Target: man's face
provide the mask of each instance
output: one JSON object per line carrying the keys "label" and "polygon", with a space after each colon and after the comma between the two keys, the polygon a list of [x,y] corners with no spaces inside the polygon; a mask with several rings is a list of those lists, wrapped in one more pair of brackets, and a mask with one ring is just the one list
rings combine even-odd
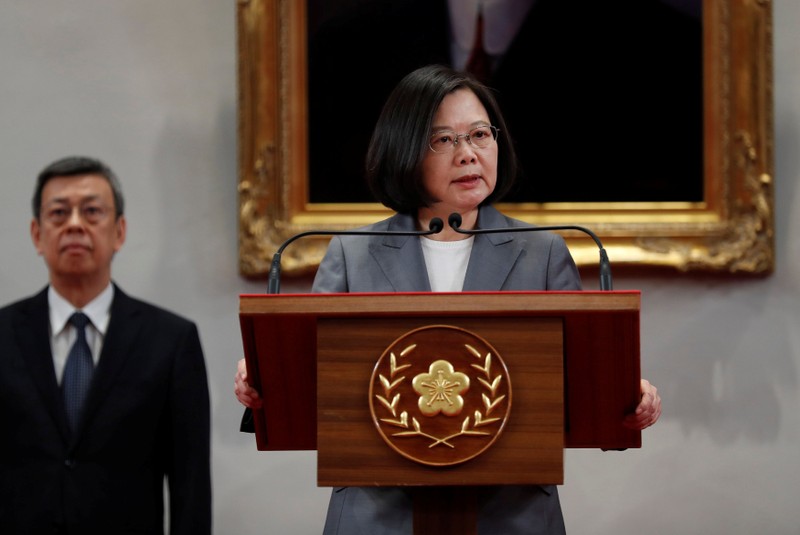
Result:
{"label": "man's face", "polygon": [[43,189],[40,218],[31,222],[31,237],[37,250],[43,257],[49,269],[51,282],[65,282],[102,283],[110,281],[111,264],[114,253],[120,249],[125,239],[126,223],[123,216],[116,218],[112,188],[104,177],[90,174],[66,177],[55,177],[48,181]]}

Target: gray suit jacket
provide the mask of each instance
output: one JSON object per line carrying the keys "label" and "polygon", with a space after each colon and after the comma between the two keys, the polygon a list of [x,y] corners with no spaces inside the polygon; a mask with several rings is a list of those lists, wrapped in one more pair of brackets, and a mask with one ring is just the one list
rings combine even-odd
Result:
{"label": "gray suit jacket", "polygon": [[[581,289],[579,273],[562,237],[548,231],[476,235],[464,282],[464,291],[577,290]],[[318,270],[312,290],[316,292],[406,292],[431,291],[419,238],[411,236],[337,236],[332,239]],[[529,534],[563,534],[565,531],[556,486],[483,487],[479,492],[478,532],[482,535]],[[406,490],[394,488],[351,488],[334,488],[326,520],[324,535],[409,535],[413,532],[412,503]],[[482,228],[520,227],[528,224],[505,216],[492,207],[481,207],[477,224]],[[415,231],[414,216],[398,214],[365,229],[389,231]]]}
{"label": "gray suit jacket", "polygon": [[[464,284],[463,291],[576,290],[581,290],[579,273],[562,237],[550,232],[538,232],[482,234],[475,237]],[[312,291],[325,293],[366,292],[411,292],[431,290],[419,239],[413,236],[334,236],[317,272]],[[495,228],[531,226],[526,223],[505,216],[491,206],[480,208],[478,222],[479,228]],[[364,230],[391,231],[416,231],[414,216],[397,214],[387,219],[364,228]]]}

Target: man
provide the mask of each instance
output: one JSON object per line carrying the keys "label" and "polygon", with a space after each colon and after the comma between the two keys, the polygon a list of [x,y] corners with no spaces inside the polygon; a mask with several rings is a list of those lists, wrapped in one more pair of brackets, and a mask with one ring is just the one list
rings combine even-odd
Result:
{"label": "man", "polygon": [[210,534],[211,530],[210,441],[209,395],[204,359],[196,326],[188,320],[126,295],[111,279],[111,261],[126,239],[123,197],[116,176],[104,163],[90,158],[69,157],[54,162],[40,173],[33,200],[32,241],[48,267],[50,284],[39,293],[0,309],[0,474],[0,534],[164,534],[164,478],[169,484],[169,534]]}

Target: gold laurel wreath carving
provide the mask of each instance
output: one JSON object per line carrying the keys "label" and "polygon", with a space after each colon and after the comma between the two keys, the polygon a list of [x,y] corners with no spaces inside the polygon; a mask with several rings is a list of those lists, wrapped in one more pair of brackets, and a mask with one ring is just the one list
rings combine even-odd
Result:
{"label": "gold laurel wreath carving", "polygon": [[[481,397],[485,408],[485,415],[479,409],[474,412],[474,424],[470,430],[470,415],[463,420],[460,431],[445,437],[437,437],[424,432],[420,423],[415,417],[410,418],[413,431],[404,431],[392,434],[398,437],[422,436],[431,440],[430,449],[441,444],[452,448],[456,447],[449,440],[464,435],[485,436],[491,433],[473,429],[500,421],[497,417],[488,418],[491,412],[505,399],[505,395],[497,396],[497,391],[502,380],[502,374],[491,378],[491,368],[492,362],[491,353],[487,353],[483,360],[483,364],[472,364],[471,366],[483,374],[483,377],[478,377],[478,381],[490,394],[483,393]],[[377,400],[391,413],[393,418],[380,418],[381,422],[405,429],[410,429],[407,411],[402,411],[398,418],[397,411],[401,396],[396,393],[392,398],[392,391],[405,380],[406,376],[396,377],[398,373],[411,366],[409,364],[399,365],[397,356],[392,351],[389,361],[389,378],[379,373],[379,379],[385,395],[376,395]],[[469,344],[464,344],[467,349],[475,358],[482,359],[481,353]],[[416,348],[416,343],[407,347],[400,352],[400,358],[403,358]]]}
{"label": "gold laurel wreath carving", "polygon": [[[484,359],[483,365],[474,364],[470,365],[481,372],[485,377],[479,377],[478,380],[490,393],[491,397],[483,393],[482,397],[487,417],[498,405],[505,398],[505,394],[496,398],[497,390],[502,380],[502,375],[500,374],[491,379],[491,353],[487,353]],[[483,419],[481,412],[476,410],[475,413],[476,426],[485,425],[500,420],[496,418]],[[464,344],[467,348],[476,358],[481,359],[481,354],[476,349],[468,344]]]}

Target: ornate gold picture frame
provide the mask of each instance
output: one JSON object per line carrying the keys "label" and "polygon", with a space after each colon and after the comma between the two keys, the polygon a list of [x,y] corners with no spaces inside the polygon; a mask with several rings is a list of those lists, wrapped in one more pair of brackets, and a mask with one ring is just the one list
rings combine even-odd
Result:
{"label": "ornate gold picture frame", "polygon": [[[772,74],[772,6],[768,0],[703,0],[704,127],[704,197],[702,202],[582,203],[522,203],[497,205],[506,214],[535,224],[588,226],[601,238],[613,265],[668,267],[678,271],[728,272],[764,275],[774,269]],[[267,275],[274,252],[290,235],[314,229],[344,229],[366,224],[385,218],[391,213],[381,205],[366,203],[310,203],[308,194],[306,2],[290,0],[238,0],[239,167],[239,263],[241,275],[255,278]],[[300,274],[313,271],[323,256],[328,239],[306,238],[292,244],[283,255],[283,274]],[[595,266],[598,258],[595,243],[581,235],[564,233],[578,266]]]}

